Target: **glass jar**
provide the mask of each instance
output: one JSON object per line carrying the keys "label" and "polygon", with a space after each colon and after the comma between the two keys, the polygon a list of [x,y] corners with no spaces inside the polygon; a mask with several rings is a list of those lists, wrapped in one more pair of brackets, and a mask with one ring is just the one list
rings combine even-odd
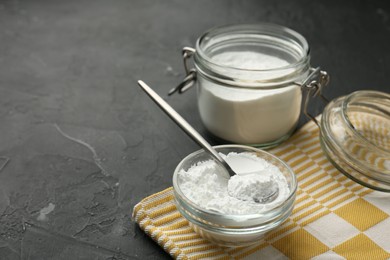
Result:
{"label": "glass jar", "polygon": [[173,179],[174,198],[177,208],[184,218],[186,218],[193,229],[201,236],[219,245],[231,247],[245,246],[260,242],[264,235],[282,224],[292,212],[296,195],[297,185],[295,174],[289,166],[277,157],[264,151],[251,147],[236,145],[223,145],[214,147],[217,151],[226,154],[231,152],[242,153],[240,152],[250,153],[265,160],[279,168],[286,179],[289,187],[289,192],[286,199],[267,210],[254,214],[224,214],[213,211],[207,210],[196,204],[184,195],[181,189],[181,182],[178,173],[182,170],[186,171],[191,167],[202,161],[213,160],[211,156],[203,150],[197,151],[187,156],[179,163],[174,172]]}
{"label": "glass jar", "polygon": [[321,132],[320,139],[323,150],[334,166],[342,173],[353,180],[367,187],[381,191],[390,192],[390,95],[388,94],[376,91],[358,91],[343,97],[340,97],[330,102],[325,108],[323,112],[320,127]]}
{"label": "glass jar", "polygon": [[[303,36],[292,30],[282,26],[271,24],[258,24],[254,25],[235,25],[215,28],[205,33],[197,40],[195,49],[184,48],[184,58],[187,75],[181,87],[189,88],[196,76],[198,108],[201,119],[206,129],[214,135],[224,140],[235,143],[251,145],[263,148],[268,148],[274,146],[287,139],[295,129],[300,115],[302,96],[301,86],[303,82],[307,81],[311,71],[310,62],[310,50],[307,42]],[[193,54],[195,69],[188,70],[187,59]]]}

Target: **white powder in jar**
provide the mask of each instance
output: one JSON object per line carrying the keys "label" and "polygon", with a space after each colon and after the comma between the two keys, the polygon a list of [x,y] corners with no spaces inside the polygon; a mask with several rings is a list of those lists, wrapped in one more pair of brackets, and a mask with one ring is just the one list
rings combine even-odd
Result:
{"label": "white powder in jar", "polygon": [[238,52],[224,52],[214,55],[212,58],[213,61],[219,64],[223,64],[225,66],[242,69],[251,70],[262,70],[273,69],[283,67],[290,64],[285,60],[275,56],[267,55],[262,53],[256,52],[242,51]]}
{"label": "white powder in jar", "polygon": [[[293,85],[272,89],[247,89],[236,87],[228,87],[224,86],[205,78],[200,74],[198,77],[198,107],[202,121],[208,130],[215,135],[221,138],[232,142],[246,144],[261,144],[274,141],[291,132],[295,127],[299,117],[302,97],[300,87]],[[290,62],[275,56],[254,52],[223,52],[212,57],[212,61],[222,66],[236,68],[240,70],[266,70],[284,67]],[[287,69],[282,71],[270,71],[260,75],[265,75],[269,78],[282,76],[292,71]],[[248,75],[243,71],[241,76],[240,72],[232,77],[243,78],[242,81],[249,80],[258,80],[261,78],[255,78],[260,74]]]}
{"label": "white powder in jar", "polygon": [[[200,162],[186,170],[181,170],[178,174],[179,187],[186,197],[201,208],[225,214],[253,214],[260,213],[273,208],[285,201],[290,194],[290,190],[287,181],[285,177],[276,166],[263,159],[256,156],[250,153],[236,153],[232,152],[227,155],[221,154],[227,162],[237,174],[229,180],[224,177],[223,169],[215,161],[211,160]],[[264,194],[269,194],[270,189],[276,189],[275,184],[280,192],[274,201],[264,204],[254,202],[251,198]],[[247,196],[248,200],[242,200],[242,195]],[[247,190],[241,190],[244,186]]]}

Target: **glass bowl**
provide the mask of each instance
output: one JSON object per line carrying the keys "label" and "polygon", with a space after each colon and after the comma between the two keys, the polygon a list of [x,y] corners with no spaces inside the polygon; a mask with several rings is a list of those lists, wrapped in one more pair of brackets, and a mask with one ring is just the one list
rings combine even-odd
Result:
{"label": "glass bowl", "polygon": [[204,238],[219,245],[227,247],[235,247],[251,245],[260,242],[264,235],[282,224],[288,217],[291,213],[294,205],[297,187],[297,183],[295,175],[291,168],[279,158],[267,152],[252,147],[237,145],[223,145],[213,147],[219,152],[225,154],[232,152],[241,153],[243,152],[252,154],[263,159],[276,166],[286,178],[290,191],[286,199],[274,207],[270,209],[253,214],[223,214],[213,211],[207,210],[196,204],[186,197],[180,188],[180,179],[177,174],[182,170],[186,171],[192,166],[199,162],[212,160],[211,156],[203,150],[196,151],[183,159],[176,168],[173,177],[174,198],[177,208],[184,218],[188,220],[194,231]]}
{"label": "glass bowl", "polygon": [[320,129],[321,131],[320,139],[323,150],[328,158],[339,171],[348,177],[364,186],[377,190],[386,192],[390,192],[390,95],[386,93],[375,91],[357,91],[348,95],[336,99],[329,103],[324,110],[321,121]]}

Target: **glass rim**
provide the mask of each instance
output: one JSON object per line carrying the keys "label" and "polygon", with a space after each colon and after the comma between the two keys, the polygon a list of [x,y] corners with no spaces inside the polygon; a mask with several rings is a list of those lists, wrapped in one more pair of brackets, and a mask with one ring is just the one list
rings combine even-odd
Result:
{"label": "glass rim", "polygon": [[[238,24],[226,25],[214,27],[210,29],[197,39],[196,44],[195,61],[197,56],[200,56],[202,61],[203,60],[210,65],[220,68],[228,69],[236,71],[241,71],[258,73],[265,72],[263,73],[281,71],[295,68],[306,64],[310,59],[310,48],[307,41],[302,35],[295,31],[287,27],[271,23],[257,23],[255,24]],[[284,66],[279,67],[270,69],[252,69],[238,68],[236,67],[223,65],[216,62],[205,53],[201,47],[202,41],[207,37],[220,35],[221,33],[225,33],[229,30],[232,32],[247,32],[247,34],[260,35],[266,35],[267,32],[270,36],[270,37],[282,39],[283,38],[287,39],[287,36],[282,34],[284,33],[290,36],[288,39],[297,39],[296,43],[301,47],[303,55],[297,61]]]}
{"label": "glass rim", "polygon": [[[366,90],[360,90],[349,94],[349,95],[339,97],[328,104],[323,111],[320,128],[320,140],[322,149],[325,155],[338,170],[349,178],[358,183],[369,188],[390,193],[390,183],[389,174],[378,169],[373,164],[363,162],[345,150],[342,144],[333,133],[331,123],[330,125],[332,115],[331,111],[334,109],[338,109],[339,117],[344,129],[349,132],[352,137],[357,139],[355,143],[363,146],[372,151],[374,151],[381,155],[387,156],[390,154],[388,150],[379,147],[359,133],[355,128],[347,114],[348,110],[348,104],[357,97],[362,97],[368,99],[374,97],[381,97],[390,98],[389,94],[383,92]],[[378,184],[370,183],[371,180]],[[355,175],[349,172],[350,169]],[[333,158],[337,156],[337,160]],[[363,179],[367,177],[367,181]]]}
{"label": "glass rim", "polygon": [[356,136],[356,137],[371,148],[375,150],[379,150],[389,155],[390,155],[390,150],[385,149],[384,147],[378,146],[363,135],[357,131],[353,124],[348,115],[348,107],[354,100],[355,99],[359,97],[362,97],[366,99],[377,97],[384,98],[390,100],[390,94],[384,93],[384,92],[365,90],[361,90],[363,91],[356,91],[346,96],[342,103],[342,110],[341,108],[342,117],[351,132],[352,131]]}

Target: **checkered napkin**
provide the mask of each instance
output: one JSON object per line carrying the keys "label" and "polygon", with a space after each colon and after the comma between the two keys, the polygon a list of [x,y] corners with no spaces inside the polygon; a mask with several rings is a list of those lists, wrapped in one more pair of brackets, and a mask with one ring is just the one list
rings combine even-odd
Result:
{"label": "checkered napkin", "polygon": [[390,259],[390,194],[370,190],[354,182],[343,175],[327,160],[321,149],[319,142],[319,130],[313,122],[309,122],[303,127],[289,140],[270,152],[281,158],[291,166],[296,174],[299,185],[295,207],[291,216],[277,229],[267,235],[264,241],[252,246],[237,248],[223,248],[209,242],[196,234],[177,210],[173,201],[173,194],[172,187],[144,199],[134,207],[133,218],[145,232],[173,257],[179,259],[333,259]]}

